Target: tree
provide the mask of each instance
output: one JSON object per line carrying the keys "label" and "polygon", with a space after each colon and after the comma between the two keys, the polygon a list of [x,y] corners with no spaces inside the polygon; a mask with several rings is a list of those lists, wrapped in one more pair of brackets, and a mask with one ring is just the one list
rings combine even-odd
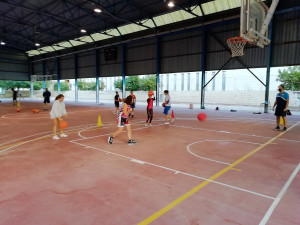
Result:
{"label": "tree", "polygon": [[[0,80],[0,87],[5,89],[18,88],[16,89],[24,88],[28,88],[28,90],[31,86],[31,85],[30,81],[13,81],[7,80],[7,81],[2,80],[1,82]],[[34,90],[38,90],[42,89],[43,85],[43,82],[34,82],[33,85]],[[46,83],[47,85],[47,82]]]}
{"label": "tree", "polygon": [[114,83],[114,87],[117,89],[122,90],[122,85],[123,87],[122,83],[122,79],[117,79],[119,80],[115,80]]}
{"label": "tree", "polygon": [[[62,82],[60,82],[60,90],[63,91],[69,91],[69,83],[66,81]],[[58,91],[57,83],[55,83],[54,86],[54,90],[57,91]]]}
{"label": "tree", "polygon": [[[125,79],[126,85],[126,91],[131,91],[129,90],[136,91],[142,90],[146,91],[151,90],[155,90],[156,88],[156,78],[154,75],[152,75],[142,78],[137,77],[139,76],[132,76],[128,77]],[[115,88],[118,89],[122,90],[122,81],[120,78],[118,81],[117,79],[114,83]]]}
{"label": "tree", "polygon": [[286,90],[296,90],[294,91],[300,90],[300,66],[296,66],[292,67],[288,67],[287,69],[280,70],[278,71],[279,73],[277,81],[280,81],[284,85]]}
{"label": "tree", "polygon": [[140,90],[148,91],[151,90],[155,90],[156,88],[156,77],[155,75],[151,75],[149,76],[148,76],[144,78],[140,79]]}

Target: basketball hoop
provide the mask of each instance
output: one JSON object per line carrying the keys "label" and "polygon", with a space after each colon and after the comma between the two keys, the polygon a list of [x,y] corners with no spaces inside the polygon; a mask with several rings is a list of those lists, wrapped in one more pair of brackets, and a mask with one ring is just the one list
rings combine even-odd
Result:
{"label": "basketball hoop", "polygon": [[244,54],[244,47],[246,44],[247,43],[251,44],[252,43],[248,41],[242,37],[235,37],[227,39],[227,43],[230,48],[232,53],[232,57],[241,56],[245,55]]}

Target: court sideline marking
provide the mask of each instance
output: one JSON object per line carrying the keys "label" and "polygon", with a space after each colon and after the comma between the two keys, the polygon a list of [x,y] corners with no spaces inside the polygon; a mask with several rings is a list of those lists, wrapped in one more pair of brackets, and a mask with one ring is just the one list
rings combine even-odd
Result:
{"label": "court sideline marking", "polygon": [[[248,158],[268,145],[274,141],[279,137],[286,133],[287,132],[283,132],[272,138],[263,144],[240,158],[230,165],[218,172],[212,176],[207,180],[204,181],[197,186],[192,189],[164,207],[147,218],[139,223],[137,224],[140,225],[147,225],[149,224],[163,215],[188,198],[197,192],[208,184],[222,175],[226,172],[229,171],[237,165],[239,164]],[[297,126],[300,122],[298,122],[292,126],[286,131],[288,131]]]}
{"label": "court sideline marking", "polygon": [[285,193],[289,186],[292,182],[299,171],[300,169],[300,162],[293,172],[285,184],[276,198],[273,202],[271,206],[269,208],[265,215],[259,224],[260,225],[265,225],[268,221],[271,215],[281,199]]}

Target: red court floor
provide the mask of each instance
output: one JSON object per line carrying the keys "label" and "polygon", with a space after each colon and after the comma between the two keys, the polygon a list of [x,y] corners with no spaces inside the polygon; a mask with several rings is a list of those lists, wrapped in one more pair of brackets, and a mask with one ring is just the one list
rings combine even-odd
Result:
{"label": "red court floor", "polygon": [[[162,225],[213,225],[230,224],[251,225],[256,224],[289,225],[300,224],[300,173],[300,116],[294,115],[288,117],[288,132],[273,131],[275,120],[273,113],[265,114],[255,114],[245,111],[237,112],[189,109],[174,106],[175,122],[168,125],[163,124],[162,106],[154,108],[154,119],[152,127],[145,127],[146,110],[144,106],[137,106],[135,117],[131,121],[133,137],[138,143],[132,146],[127,145],[127,136],[126,132],[115,139],[112,145],[107,144],[107,137],[116,130],[116,117],[112,112],[114,106],[107,104],[81,104],[66,103],[69,127],[65,130],[69,137],[58,140],[52,140],[52,121],[47,110],[32,114],[32,108],[41,107],[37,102],[23,101],[21,112],[17,112],[10,102],[0,102],[0,225]],[[195,118],[200,111],[207,113],[207,121],[200,122]],[[99,114],[104,126],[97,126]]]}

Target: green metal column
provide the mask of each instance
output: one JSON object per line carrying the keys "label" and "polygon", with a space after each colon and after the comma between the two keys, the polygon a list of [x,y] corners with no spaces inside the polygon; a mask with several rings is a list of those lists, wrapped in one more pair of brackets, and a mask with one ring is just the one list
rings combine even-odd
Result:
{"label": "green metal column", "polygon": [[269,92],[270,74],[271,65],[272,55],[272,47],[273,43],[272,38],[272,20],[269,25],[268,36],[269,40],[271,40],[271,41],[267,48],[267,65],[266,78],[265,95],[265,102],[264,113],[268,113],[269,99]]}

